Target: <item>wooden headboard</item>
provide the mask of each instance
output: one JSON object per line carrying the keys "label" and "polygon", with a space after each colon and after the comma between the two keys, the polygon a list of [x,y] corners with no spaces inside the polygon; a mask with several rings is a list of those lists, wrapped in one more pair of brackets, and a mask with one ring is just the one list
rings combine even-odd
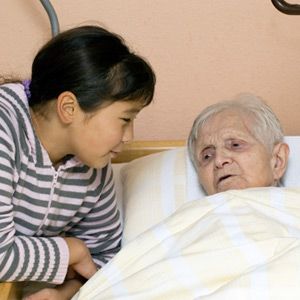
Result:
{"label": "wooden headboard", "polygon": [[158,141],[135,141],[126,145],[125,144],[124,150],[111,162],[115,163],[119,163],[128,162],[134,159],[154,153],[172,149],[179,147],[185,146],[186,142],[183,140],[162,140]]}
{"label": "wooden headboard", "polygon": [[[154,153],[172,149],[179,147],[185,146],[186,142],[183,140],[162,140],[158,141],[135,141],[126,145],[125,145],[124,149],[120,155],[114,159],[113,159],[112,163],[121,163],[128,162],[134,159]],[[17,283],[4,282],[0,284],[0,300],[17,300],[22,299],[22,288],[23,282]]]}
{"label": "wooden headboard", "polygon": [[1,283],[0,284],[0,299],[7,300],[21,300],[22,298],[22,287],[23,283],[21,282],[15,283],[7,282],[3,282]]}

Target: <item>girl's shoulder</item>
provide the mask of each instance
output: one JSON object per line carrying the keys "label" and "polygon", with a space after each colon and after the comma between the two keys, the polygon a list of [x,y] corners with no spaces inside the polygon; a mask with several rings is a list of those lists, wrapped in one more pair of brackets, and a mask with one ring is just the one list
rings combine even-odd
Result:
{"label": "girl's shoulder", "polygon": [[25,92],[24,87],[21,83],[7,83],[0,85],[0,104],[4,104],[4,107],[13,111],[24,111],[28,112],[29,108],[28,104],[28,100]]}
{"label": "girl's shoulder", "polygon": [[20,83],[8,83],[0,85],[0,122],[5,125],[6,130],[12,131],[17,135],[21,134],[26,133],[26,136],[30,135],[30,136],[34,135],[31,133],[32,127],[30,117],[28,101],[25,93],[23,85]]}

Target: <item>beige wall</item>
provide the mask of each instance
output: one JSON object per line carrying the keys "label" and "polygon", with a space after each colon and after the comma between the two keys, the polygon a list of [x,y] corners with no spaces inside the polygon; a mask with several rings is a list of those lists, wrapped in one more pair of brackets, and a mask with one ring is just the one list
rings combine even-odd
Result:
{"label": "beige wall", "polygon": [[[207,105],[222,99],[227,99],[240,92],[251,92],[263,97],[270,105],[281,119],[286,135],[300,135],[300,16],[290,16],[282,14],[274,8],[270,0],[98,0],[51,0],[57,13],[62,30],[78,25],[97,22],[122,35],[136,52],[148,58],[157,73],[157,84],[155,102],[141,113],[136,120],[136,139],[184,139],[187,135],[193,120],[200,110]],[[0,72],[25,76],[29,76],[31,61],[36,51],[51,35],[48,17],[38,0],[1,0],[0,21],[1,48],[0,53]]]}

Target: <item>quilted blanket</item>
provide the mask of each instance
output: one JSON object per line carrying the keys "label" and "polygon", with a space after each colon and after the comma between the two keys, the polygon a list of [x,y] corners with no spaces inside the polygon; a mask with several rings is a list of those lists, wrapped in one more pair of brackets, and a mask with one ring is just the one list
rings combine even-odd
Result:
{"label": "quilted blanket", "polygon": [[73,298],[78,300],[131,299],[145,300],[156,299],[188,300],[193,299],[244,299],[266,300],[300,299],[300,189],[282,188],[275,187],[228,191],[185,204],[171,216],[144,233],[128,244],[101,270],[96,273],[80,290]]}

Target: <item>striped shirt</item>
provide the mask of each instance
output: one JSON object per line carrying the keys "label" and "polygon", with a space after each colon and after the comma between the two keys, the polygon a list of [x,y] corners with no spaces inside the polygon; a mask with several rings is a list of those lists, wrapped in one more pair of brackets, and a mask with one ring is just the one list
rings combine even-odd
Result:
{"label": "striped shirt", "polygon": [[101,169],[91,168],[83,164],[75,157],[69,157],[58,169],[54,168],[47,153],[36,136],[31,122],[28,103],[22,84],[5,84],[0,87],[0,281],[40,281],[59,284],[63,282],[68,268],[69,254],[67,244],[61,236],[71,236],[79,238],[85,242],[91,253],[95,262],[99,267],[105,264],[119,250],[122,232],[120,214],[117,208],[114,183],[112,169],[110,164]]}

